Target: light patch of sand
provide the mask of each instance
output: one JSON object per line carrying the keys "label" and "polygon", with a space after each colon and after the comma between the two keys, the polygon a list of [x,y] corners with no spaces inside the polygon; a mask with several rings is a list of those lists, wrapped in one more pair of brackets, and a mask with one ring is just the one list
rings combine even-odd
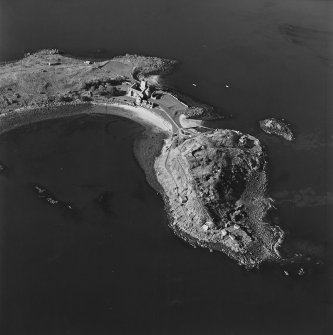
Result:
{"label": "light patch of sand", "polygon": [[182,114],[181,116],[180,114],[179,121],[180,125],[184,128],[191,128],[201,126],[203,125],[203,121],[201,120],[192,119],[188,119],[186,115]]}
{"label": "light patch of sand", "polygon": [[172,132],[172,127],[171,123],[166,120],[162,117],[158,115],[155,111],[147,109],[143,107],[137,106],[131,106],[126,104],[114,103],[110,103],[106,106],[113,107],[117,107],[122,109],[121,111],[114,109],[110,109],[110,114],[117,115],[129,118],[135,120],[141,124],[148,125],[159,128],[161,130],[170,133]]}
{"label": "light patch of sand", "polygon": [[90,105],[109,107],[107,108],[98,110],[81,108],[69,105],[67,110],[66,106],[62,106],[49,108],[29,108],[25,109],[21,108],[9,113],[0,114],[0,134],[18,127],[28,124],[45,120],[67,117],[75,115],[88,114],[92,115],[98,113],[99,115],[102,111],[103,114],[114,115],[127,118],[149,127],[156,131],[161,131],[169,133],[172,133],[172,124],[161,116],[159,116],[157,111],[138,106],[131,106],[126,104],[116,103],[107,103],[109,104],[94,102]]}

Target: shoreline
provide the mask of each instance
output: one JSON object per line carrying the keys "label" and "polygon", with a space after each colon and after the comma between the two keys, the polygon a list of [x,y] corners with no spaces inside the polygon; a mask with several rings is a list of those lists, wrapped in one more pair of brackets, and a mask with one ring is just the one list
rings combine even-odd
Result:
{"label": "shoreline", "polygon": [[[117,103],[104,103],[94,102],[92,103],[82,103],[73,105],[67,104],[56,106],[50,106],[22,109],[9,112],[0,115],[0,134],[28,124],[42,121],[77,115],[86,114],[90,115],[95,114],[99,114],[112,115],[127,118],[135,121],[146,127],[155,129],[161,132],[170,133],[172,132],[172,126],[165,119],[154,114],[142,107],[138,106],[133,106]],[[102,108],[106,106],[105,111],[92,112],[94,111],[87,111],[94,108],[94,106]]]}
{"label": "shoreline", "polygon": [[202,120],[213,117],[213,110],[207,106],[190,106],[179,100],[175,94],[157,87],[158,98],[150,94],[144,102],[140,97],[144,92],[136,78],[161,74],[169,71],[174,62],[158,58],[129,55],[114,58],[106,61],[93,63],[63,56],[55,50],[44,50],[28,56],[19,62],[0,67],[0,107],[3,111],[0,115],[0,134],[23,125],[45,120],[77,115],[91,115],[96,114],[113,115],[128,118],[141,124],[145,129],[134,144],[134,155],[144,171],[148,182],[156,191],[162,195],[169,218],[169,225],[175,234],[191,245],[203,247],[222,252],[247,268],[253,268],[265,261],[277,261],[282,260],[278,251],[284,233],[280,228],[263,221],[270,206],[270,199],[267,194],[266,160],[263,149],[258,139],[234,130],[222,129],[211,129],[203,126]]}

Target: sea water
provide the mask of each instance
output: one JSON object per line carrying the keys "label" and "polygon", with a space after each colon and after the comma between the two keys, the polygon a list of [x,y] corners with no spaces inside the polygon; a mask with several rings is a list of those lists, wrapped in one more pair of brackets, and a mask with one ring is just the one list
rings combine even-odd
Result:
{"label": "sea water", "polygon": [[[206,1],[137,1],[116,2],[67,1],[59,2],[36,0],[28,2],[7,1],[1,4],[0,57],[3,61],[19,58],[26,52],[48,47],[58,47],[74,55],[89,58],[107,58],[127,52],[179,59],[181,63],[177,72],[163,79],[164,84],[206,103],[214,105],[225,120],[210,122],[211,126],[241,130],[258,137],[267,147],[269,180],[268,191],[275,200],[276,208],[270,218],[288,232],[287,237],[297,242],[300,249],[323,261],[324,265],[305,268],[305,275],[298,275],[298,267],[285,276],[285,266],[264,266],[258,271],[247,272],[224,255],[190,247],[170,232],[160,196],[146,184],[144,174],[133,157],[132,144],[143,128],[133,122],[113,117],[85,117],[48,121],[21,128],[0,137],[0,161],[9,168],[1,177],[1,321],[4,334],[301,334],[329,334],[332,309],[332,276],[330,256],[332,251],[332,181],[330,177],[332,162],[332,120],[329,114],[332,104],[332,58],[330,52],[332,33],[329,17],[332,5],[329,1],[299,0],[282,1],[246,0]],[[258,120],[267,117],[285,118],[294,125],[296,141],[291,143],[263,134],[258,127]],[[73,205],[73,213],[51,205],[33,193],[34,182],[43,185],[56,197]]]}

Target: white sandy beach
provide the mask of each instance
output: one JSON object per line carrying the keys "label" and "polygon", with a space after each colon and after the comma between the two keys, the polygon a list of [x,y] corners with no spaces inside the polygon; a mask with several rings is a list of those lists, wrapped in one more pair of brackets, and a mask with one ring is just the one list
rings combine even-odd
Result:
{"label": "white sandy beach", "polygon": [[[138,106],[131,106],[126,104],[112,103],[113,104],[108,103],[107,106],[110,107],[117,107],[110,110],[110,114],[129,118],[134,120],[144,125],[148,125],[159,128],[161,130],[170,133],[172,132],[172,127],[171,123],[166,120],[162,117],[157,115],[154,111]],[[120,112],[117,108],[121,108]],[[107,109],[107,114],[109,109]]]}

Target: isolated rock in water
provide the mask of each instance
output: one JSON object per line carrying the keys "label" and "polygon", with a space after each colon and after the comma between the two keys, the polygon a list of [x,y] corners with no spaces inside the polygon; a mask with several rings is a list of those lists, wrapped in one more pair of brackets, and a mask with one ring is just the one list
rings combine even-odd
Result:
{"label": "isolated rock in water", "polygon": [[268,118],[270,119],[266,119],[259,121],[260,126],[263,131],[269,134],[272,134],[280,136],[289,141],[290,141],[294,140],[294,136],[292,131],[288,125],[282,121],[274,118]]}

